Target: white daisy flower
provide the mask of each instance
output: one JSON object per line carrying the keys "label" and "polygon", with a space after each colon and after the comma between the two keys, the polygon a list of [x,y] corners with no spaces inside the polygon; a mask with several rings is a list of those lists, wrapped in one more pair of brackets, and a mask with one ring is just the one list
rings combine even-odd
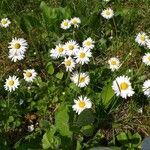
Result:
{"label": "white daisy flower", "polygon": [[121,97],[126,99],[127,97],[131,97],[135,92],[133,90],[130,82],[130,78],[126,76],[119,76],[121,77],[117,77],[113,82],[113,83],[112,87],[117,96],[121,96]]}
{"label": "white daisy flower", "polygon": [[66,69],[66,71],[68,71],[72,72],[72,71],[75,67],[75,63],[73,59],[70,57],[67,58],[66,57],[63,63],[65,65]]}
{"label": "white daisy flower", "polygon": [[10,27],[8,26],[12,23],[11,22],[8,18],[3,18],[2,20],[1,18],[0,25],[0,26],[5,28]]}
{"label": "white daisy flower", "polygon": [[71,26],[71,22],[67,19],[65,20],[63,20],[61,24],[61,28],[65,30],[70,28]]}
{"label": "white daisy flower", "polygon": [[79,46],[76,41],[72,40],[68,41],[70,42],[65,43],[64,48],[66,51],[66,55],[70,56],[75,54],[75,53],[79,48]]}
{"label": "white daisy flower", "polygon": [[74,75],[71,76],[71,81],[77,85],[77,86],[82,88],[83,87],[87,86],[88,85],[90,81],[90,77],[89,77],[88,73],[80,73],[80,74],[76,72],[72,74]]}
{"label": "white daisy flower", "polygon": [[58,44],[60,45],[57,45],[55,49],[51,49],[50,54],[51,57],[55,59],[61,57],[65,56],[65,52],[64,45]]}
{"label": "white daisy flower", "polygon": [[94,47],[94,43],[95,43],[90,37],[88,38],[82,42],[83,47],[89,49],[93,49]]}
{"label": "white daisy flower", "polygon": [[30,82],[34,82],[32,81],[36,78],[37,74],[34,69],[28,69],[23,71],[25,72],[23,73],[25,81]]}
{"label": "white daisy flower", "polygon": [[114,57],[113,57],[108,60],[109,66],[112,72],[113,71],[118,70],[120,67],[120,62],[118,58]]}
{"label": "white daisy flower", "polygon": [[114,15],[114,13],[112,9],[110,8],[106,8],[108,9],[103,10],[101,14],[105,19],[111,19]]}
{"label": "white daisy flower", "polygon": [[11,42],[8,44],[11,45],[7,48],[9,48],[9,53],[13,55],[21,55],[19,54],[23,55],[24,55],[24,54],[26,50],[28,45],[25,39],[21,38],[18,38],[18,40],[15,36],[15,38],[13,38]]}
{"label": "white daisy flower", "polygon": [[14,62],[18,61],[16,60],[20,60],[24,59],[25,55],[21,54],[12,54],[10,52],[8,57]]}
{"label": "white daisy flower", "polygon": [[7,78],[4,86],[5,90],[10,91],[11,92],[16,90],[14,89],[17,89],[20,83],[19,82],[18,78],[15,76],[9,76],[8,80]]}
{"label": "white daisy flower", "polygon": [[147,39],[146,41],[146,45],[149,50],[150,48],[150,39]]}
{"label": "white daisy flower", "polygon": [[143,46],[145,46],[148,39],[148,37],[145,32],[142,32],[138,33],[135,39],[135,41],[139,44]]}
{"label": "white daisy flower", "polygon": [[75,53],[76,62],[82,64],[82,65],[85,64],[89,64],[87,63],[91,60],[88,58],[92,57],[92,54],[90,50],[91,49],[81,48]]}
{"label": "white daisy flower", "polygon": [[75,28],[78,28],[80,23],[81,23],[81,22],[80,18],[76,17],[75,17],[71,19],[71,24],[74,25]]}
{"label": "white daisy flower", "polygon": [[142,60],[144,64],[145,62],[145,65],[150,66],[150,53],[146,53],[143,57]]}
{"label": "white daisy flower", "polygon": [[52,59],[57,59],[56,51],[53,47],[50,51],[50,57],[54,58]]}
{"label": "white daisy flower", "polygon": [[77,100],[74,100],[74,104],[75,103],[72,107],[75,112],[78,113],[78,116],[83,110],[88,109],[92,107],[92,103],[89,98],[81,96],[79,96]]}
{"label": "white daisy flower", "polygon": [[146,80],[144,83],[142,88],[143,88],[144,95],[147,95],[145,96],[150,97],[150,80]]}

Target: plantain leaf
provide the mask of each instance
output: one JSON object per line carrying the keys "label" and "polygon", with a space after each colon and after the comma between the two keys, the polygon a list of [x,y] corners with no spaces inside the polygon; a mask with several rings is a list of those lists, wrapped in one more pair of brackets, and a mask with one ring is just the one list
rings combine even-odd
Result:
{"label": "plantain leaf", "polygon": [[104,105],[106,108],[109,103],[111,99],[114,95],[114,92],[112,88],[112,83],[110,83],[104,87],[101,94],[103,106]]}
{"label": "plantain leaf", "polygon": [[60,133],[60,134],[64,136],[71,137],[72,133],[69,129],[69,119],[68,110],[69,110],[67,105],[63,104],[62,103],[58,109],[55,114],[55,123],[56,127]]}

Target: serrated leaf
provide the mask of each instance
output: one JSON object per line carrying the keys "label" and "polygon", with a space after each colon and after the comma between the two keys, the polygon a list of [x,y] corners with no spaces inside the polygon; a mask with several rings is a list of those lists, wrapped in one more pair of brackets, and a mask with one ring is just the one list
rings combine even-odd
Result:
{"label": "serrated leaf", "polygon": [[69,129],[69,119],[68,110],[69,110],[67,105],[63,104],[58,108],[58,109],[55,114],[55,125],[58,130],[59,131],[61,135],[69,137],[71,137],[72,133]]}
{"label": "serrated leaf", "polygon": [[52,148],[55,143],[54,144],[54,140],[55,136],[54,135],[56,131],[56,128],[53,126],[51,126],[50,129],[49,128],[43,136],[42,141],[42,145],[43,149],[45,149]]}

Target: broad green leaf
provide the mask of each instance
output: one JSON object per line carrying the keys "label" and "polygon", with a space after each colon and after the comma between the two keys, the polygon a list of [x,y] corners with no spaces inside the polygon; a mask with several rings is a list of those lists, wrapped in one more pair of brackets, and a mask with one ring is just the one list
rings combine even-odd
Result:
{"label": "broad green leaf", "polygon": [[55,30],[55,32],[59,31],[58,25],[60,22],[61,21],[65,18],[69,18],[71,16],[70,13],[71,15],[70,9],[66,8],[58,7],[59,8],[49,7],[43,0],[40,5],[40,10],[41,8],[42,12],[45,22],[45,24],[48,30],[54,32]]}
{"label": "broad green leaf", "polygon": [[58,130],[59,131],[61,135],[71,137],[72,133],[69,129],[69,119],[68,110],[69,110],[67,105],[63,104],[58,108],[58,109],[55,114],[55,125]]}
{"label": "broad green leaf", "polygon": [[141,137],[138,133],[136,133],[132,136],[131,143],[135,145],[133,146],[135,146],[141,143],[142,138]]}
{"label": "broad green leaf", "polygon": [[78,116],[76,124],[79,126],[82,126],[80,127],[92,124],[94,122],[95,118],[92,111],[90,110],[92,109],[86,109]]}
{"label": "broad green leaf", "polygon": [[129,140],[126,133],[124,132],[122,132],[117,135],[117,139],[120,143],[125,144],[129,143]]}
{"label": "broad green leaf", "polygon": [[61,80],[63,77],[64,73],[63,72],[59,72],[56,74],[56,78],[57,78]]}
{"label": "broad green leaf", "polygon": [[54,72],[54,68],[52,64],[48,66],[48,72],[51,76]]}
{"label": "broad green leaf", "polygon": [[112,83],[110,83],[104,87],[101,94],[102,100],[104,106],[105,106],[106,108],[109,103],[112,97],[114,96],[114,92],[112,88]]}
{"label": "broad green leaf", "polygon": [[13,116],[9,116],[8,122],[13,122],[14,121],[14,117]]}

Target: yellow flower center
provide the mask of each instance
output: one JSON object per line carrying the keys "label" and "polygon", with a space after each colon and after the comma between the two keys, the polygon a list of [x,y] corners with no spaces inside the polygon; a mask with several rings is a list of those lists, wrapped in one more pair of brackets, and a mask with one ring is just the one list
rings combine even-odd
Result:
{"label": "yellow flower center", "polygon": [[110,13],[107,9],[106,14],[106,15],[110,15]]}
{"label": "yellow flower center", "polygon": [[112,65],[116,65],[117,64],[115,60],[112,60],[111,63]]}
{"label": "yellow flower center", "polygon": [[78,23],[77,20],[74,19],[73,22],[73,24],[77,24]]}
{"label": "yellow flower center", "polygon": [[80,77],[79,81],[80,83],[84,82],[86,77]]}
{"label": "yellow flower center", "polygon": [[68,22],[65,21],[64,24],[64,26],[68,26]]}
{"label": "yellow flower center", "polygon": [[66,66],[70,66],[71,65],[71,61],[70,60],[66,60],[65,62]]}
{"label": "yellow flower center", "polygon": [[145,41],[145,35],[141,35],[140,39],[142,40],[140,41]]}
{"label": "yellow flower center", "polygon": [[3,24],[7,24],[7,20],[2,20],[1,23]]}
{"label": "yellow flower center", "polygon": [[148,56],[148,60],[150,61],[150,56]]}
{"label": "yellow flower center", "polygon": [[88,40],[86,43],[87,46],[90,46],[91,44],[90,40],[89,42]]}
{"label": "yellow flower center", "polygon": [[65,50],[61,47],[59,48],[58,49],[58,50],[60,53],[64,51]]}
{"label": "yellow flower center", "polygon": [[85,53],[83,52],[80,53],[80,58],[84,58],[85,57]]}
{"label": "yellow flower center", "polygon": [[120,85],[120,89],[122,90],[126,90],[129,86],[126,82],[122,82]]}
{"label": "yellow flower center", "polygon": [[9,80],[8,82],[9,86],[13,86],[14,85],[14,81],[13,80]]}
{"label": "yellow flower center", "polygon": [[14,46],[15,49],[18,49],[22,46],[18,43],[16,43]]}
{"label": "yellow flower center", "polygon": [[74,46],[72,45],[70,45],[68,46],[69,50],[73,50],[74,48]]}
{"label": "yellow flower center", "polygon": [[32,75],[32,73],[30,72],[26,72],[26,76],[29,77],[33,76]]}
{"label": "yellow flower center", "polygon": [[80,101],[79,103],[79,107],[82,108],[84,108],[85,104],[85,102],[84,101]]}

